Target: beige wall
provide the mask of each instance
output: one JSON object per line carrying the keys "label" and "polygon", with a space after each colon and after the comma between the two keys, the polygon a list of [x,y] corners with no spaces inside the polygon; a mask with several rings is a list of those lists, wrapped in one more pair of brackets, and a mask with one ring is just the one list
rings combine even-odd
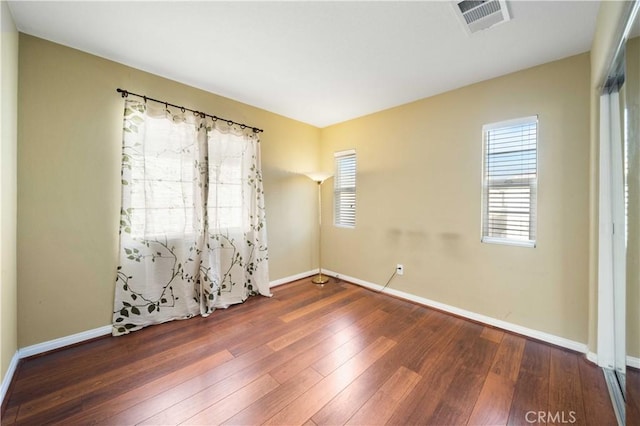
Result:
{"label": "beige wall", "polygon": [[[405,274],[394,278],[390,285],[394,289],[583,343],[587,341],[588,302],[589,88],[589,54],[583,54],[498,78],[323,129],[321,158],[324,168],[332,168],[333,152],[354,147],[357,152],[357,225],[355,229],[342,229],[330,226],[323,235],[323,255],[327,269],[378,284],[385,284],[398,262],[405,265]],[[480,243],[482,125],[488,123],[539,114],[539,152],[538,233],[536,249]],[[328,202],[324,214],[332,218],[331,206]],[[331,188],[328,184],[324,193],[329,198]]]}
{"label": "beige wall", "polygon": [[17,350],[17,314],[16,295],[17,289],[16,264],[16,186],[17,162],[16,158],[17,142],[17,96],[18,74],[18,34],[6,2],[2,0],[0,4],[1,32],[0,36],[1,54],[0,78],[1,82],[0,127],[1,138],[0,159],[0,196],[1,200],[0,221],[0,365],[0,382],[4,379],[11,360]]}
{"label": "beige wall", "polygon": [[265,182],[271,281],[309,270],[314,266],[314,184],[293,173],[317,167],[319,132],[317,128],[53,43],[21,34],[20,45],[18,180],[18,345],[22,347],[110,324],[112,311],[117,249],[119,202],[119,174],[123,101],[114,89],[118,87],[208,112],[262,128],[262,162]]}

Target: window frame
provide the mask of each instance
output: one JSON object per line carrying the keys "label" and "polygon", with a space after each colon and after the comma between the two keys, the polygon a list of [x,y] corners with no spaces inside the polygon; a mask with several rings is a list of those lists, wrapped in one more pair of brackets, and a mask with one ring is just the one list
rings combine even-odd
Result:
{"label": "window frame", "polygon": [[[539,166],[539,119],[538,115],[524,117],[486,124],[482,128],[482,153],[481,188],[482,192],[481,211],[481,242],[488,243],[535,248],[537,243],[538,190]],[[498,130],[530,125],[535,124],[535,150],[534,154],[535,164],[533,177],[515,178],[521,180],[521,186],[513,183],[516,174],[499,179],[494,178],[492,183],[490,177],[491,171],[488,164],[490,155],[488,151],[490,142],[490,134]],[[492,228],[489,223],[490,212],[489,197],[490,188],[506,188],[510,186],[515,189],[527,187],[529,191],[528,219],[529,225],[528,236],[524,239],[514,235],[496,236],[490,235]],[[521,165],[523,173],[526,167]],[[528,164],[527,169],[532,168]],[[526,151],[526,148],[519,151]],[[515,229],[510,230],[515,233]]]}
{"label": "window frame", "polygon": [[[351,149],[340,151],[334,153],[335,170],[334,177],[334,204],[333,208],[334,218],[333,222],[334,226],[340,228],[353,229],[356,227],[357,185],[357,159],[355,149]],[[339,217],[343,217],[344,213],[340,214],[339,210],[342,205],[339,201],[343,193],[353,193],[353,213],[349,215],[353,217],[352,221],[339,221]],[[339,186],[342,180],[341,176],[345,172],[341,170],[340,163],[340,159],[353,158],[353,186]]]}

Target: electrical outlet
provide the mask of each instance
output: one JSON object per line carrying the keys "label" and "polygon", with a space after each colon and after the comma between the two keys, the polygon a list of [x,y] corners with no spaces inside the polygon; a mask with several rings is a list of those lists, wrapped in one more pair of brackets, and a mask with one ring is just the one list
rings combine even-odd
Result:
{"label": "electrical outlet", "polygon": [[404,273],[404,266],[401,264],[397,264],[396,269],[396,274],[399,275],[403,275]]}

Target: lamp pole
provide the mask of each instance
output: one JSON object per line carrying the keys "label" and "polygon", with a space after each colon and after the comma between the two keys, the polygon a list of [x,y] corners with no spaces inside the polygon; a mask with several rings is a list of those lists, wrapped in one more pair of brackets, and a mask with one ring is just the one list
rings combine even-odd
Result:
{"label": "lamp pole", "polygon": [[319,274],[311,280],[316,284],[324,284],[328,282],[328,278],[322,275],[322,269],[321,244],[321,240],[322,218],[321,189],[322,181],[317,181],[318,189],[318,227],[319,231],[318,238],[318,246],[319,268]]}
{"label": "lamp pole", "polygon": [[319,261],[318,266],[319,271],[318,275],[313,278],[312,282],[316,284],[326,284],[330,279],[322,274],[321,238],[322,226],[322,201],[321,186],[324,181],[333,176],[333,174],[331,173],[319,171],[317,172],[308,172],[303,174],[317,183],[318,193],[318,257]]}

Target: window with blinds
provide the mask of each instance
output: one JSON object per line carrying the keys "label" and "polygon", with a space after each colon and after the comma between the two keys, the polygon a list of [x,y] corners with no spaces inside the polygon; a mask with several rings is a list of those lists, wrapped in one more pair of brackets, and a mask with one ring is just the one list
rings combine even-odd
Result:
{"label": "window with blinds", "polygon": [[538,120],[536,116],[490,124],[483,127],[483,201],[482,224],[482,241],[535,247],[536,229],[537,157],[537,136]]}
{"label": "window with blinds", "polygon": [[334,226],[355,228],[356,204],[356,155],[355,150],[335,152],[334,198]]}

